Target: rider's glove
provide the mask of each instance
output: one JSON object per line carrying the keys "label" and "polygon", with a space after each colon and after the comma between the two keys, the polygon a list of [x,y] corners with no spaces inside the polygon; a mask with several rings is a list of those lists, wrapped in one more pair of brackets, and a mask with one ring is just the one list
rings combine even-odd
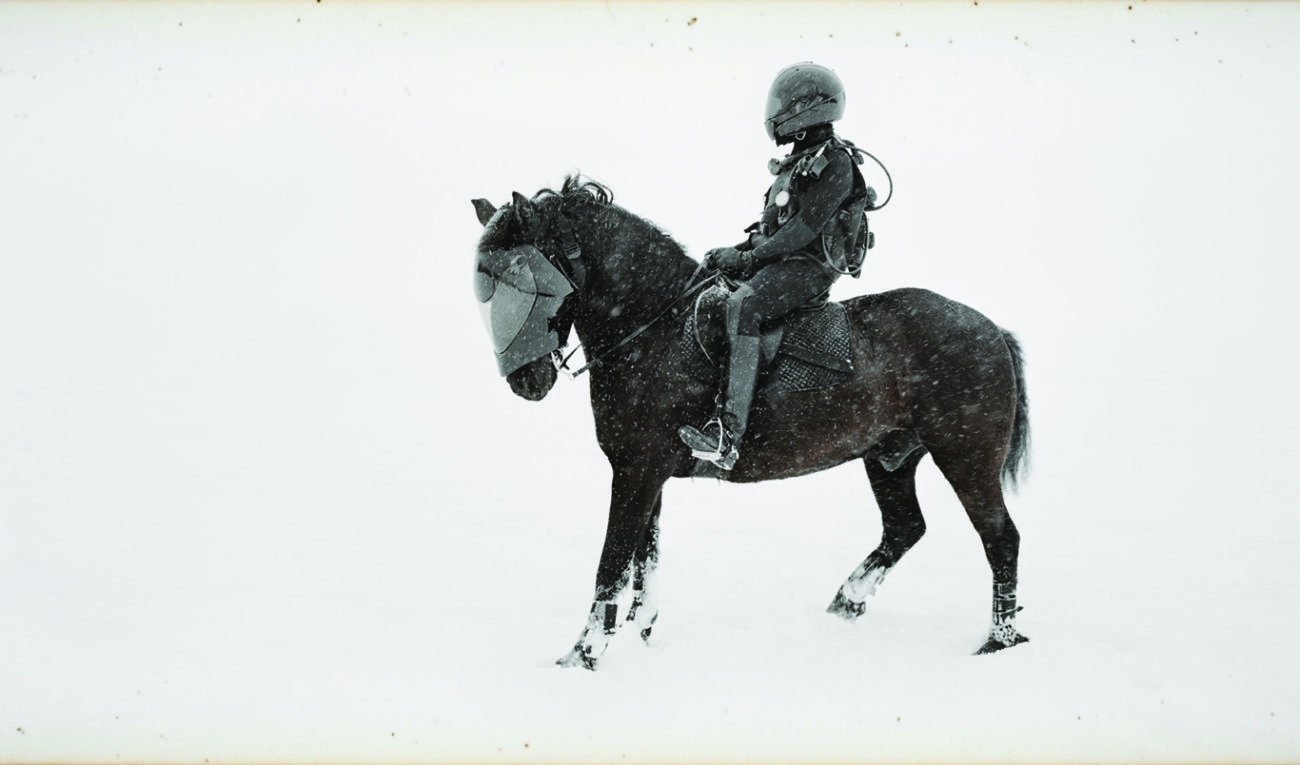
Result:
{"label": "rider's glove", "polygon": [[723,247],[711,250],[705,255],[704,264],[707,268],[718,270],[728,275],[740,273],[746,273],[752,270],[753,261],[751,253],[741,251],[731,247]]}

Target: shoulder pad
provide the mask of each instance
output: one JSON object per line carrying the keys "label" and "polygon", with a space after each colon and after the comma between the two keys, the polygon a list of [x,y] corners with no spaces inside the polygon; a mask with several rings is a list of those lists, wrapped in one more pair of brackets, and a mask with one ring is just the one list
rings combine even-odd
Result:
{"label": "shoulder pad", "polygon": [[830,162],[825,156],[825,146],[824,146],[816,152],[800,159],[797,164],[796,169],[797,174],[818,178]]}
{"label": "shoulder pad", "polygon": [[826,157],[820,153],[812,159],[806,173],[814,178],[818,178],[830,162]]}

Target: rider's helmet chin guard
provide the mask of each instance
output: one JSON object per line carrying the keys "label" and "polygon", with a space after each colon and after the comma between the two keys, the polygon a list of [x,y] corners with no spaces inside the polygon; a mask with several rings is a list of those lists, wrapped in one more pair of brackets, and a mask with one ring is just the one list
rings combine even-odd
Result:
{"label": "rider's helmet chin guard", "polygon": [[767,101],[765,125],[768,136],[778,144],[793,142],[799,133],[813,127],[842,119],[845,108],[845,94],[843,84],[837,75],[828,68],[809,62],[803,62],[785,68],[778,73],[770,89]]}
{"label": "rider's helmet chin guard", "polygon": [[504,377],[524,366],[550,354],[562,345],[552,323],[565,299],[575,290],[568,279],[533,245],[524,245],[505,250],[480,252],[476,261],[475,292],[483,318],[490,334],[500,374]]}

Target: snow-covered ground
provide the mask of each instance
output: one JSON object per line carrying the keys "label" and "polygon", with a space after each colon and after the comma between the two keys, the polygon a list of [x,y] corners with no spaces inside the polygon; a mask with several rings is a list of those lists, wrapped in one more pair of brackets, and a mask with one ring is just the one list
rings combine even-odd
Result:
{"label": "snow-covered ground", "polygon": [[[1009,4],[337,4],[0,4],[0,761],[193,761],[1294,761],[1300,754],[1297,459],[1295,252],[1300,4]],[[995,656],[971,658],[988,625],[989,575],[977,537],[932,463],[922,465],[920,491],[930,530],[852,627],[822,612],[838,585],[876,542],[879,520],[860,465],[758,487],[675,481],[665,493],[662,611],[651,646],[620,633],[597,674],[553,667],[584,622],[605,523],[608,473],[592,433],[585,382],[561,382],[541,405],[517,400],[498,378],[469,287],[477,225],[469,199],[533,192],[578,169],[612,187],[620,204],[665,226],[695,254],[735,240],[757,211],[773,152],[760,125],[767,84],[782,65],[809,58],[835,67],[850,90],[841,133],[882,157],[899,185],[863,280],[838,284],[837,296],[924,285],[975,306],[1020,336],[1028,356],[1035,472],[1010,507],[1022,533],[1020,626],[1033,642]]]}

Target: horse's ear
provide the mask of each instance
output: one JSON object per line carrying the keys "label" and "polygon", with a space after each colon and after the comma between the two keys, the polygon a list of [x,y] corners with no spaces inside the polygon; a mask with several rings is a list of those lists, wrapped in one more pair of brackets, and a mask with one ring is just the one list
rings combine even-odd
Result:
{"label": "horse's ear", "polygon": [[521,229],[526,232],[532,232],[538,217],[538,213],[534,204],[517,191],[512,193],[512,209]]}
{"label": "horse's ear", "polygon": [[486,199],[481,198],[472,200],[472,201],[478,220],[485,227],[495,213],[497,208]]}

